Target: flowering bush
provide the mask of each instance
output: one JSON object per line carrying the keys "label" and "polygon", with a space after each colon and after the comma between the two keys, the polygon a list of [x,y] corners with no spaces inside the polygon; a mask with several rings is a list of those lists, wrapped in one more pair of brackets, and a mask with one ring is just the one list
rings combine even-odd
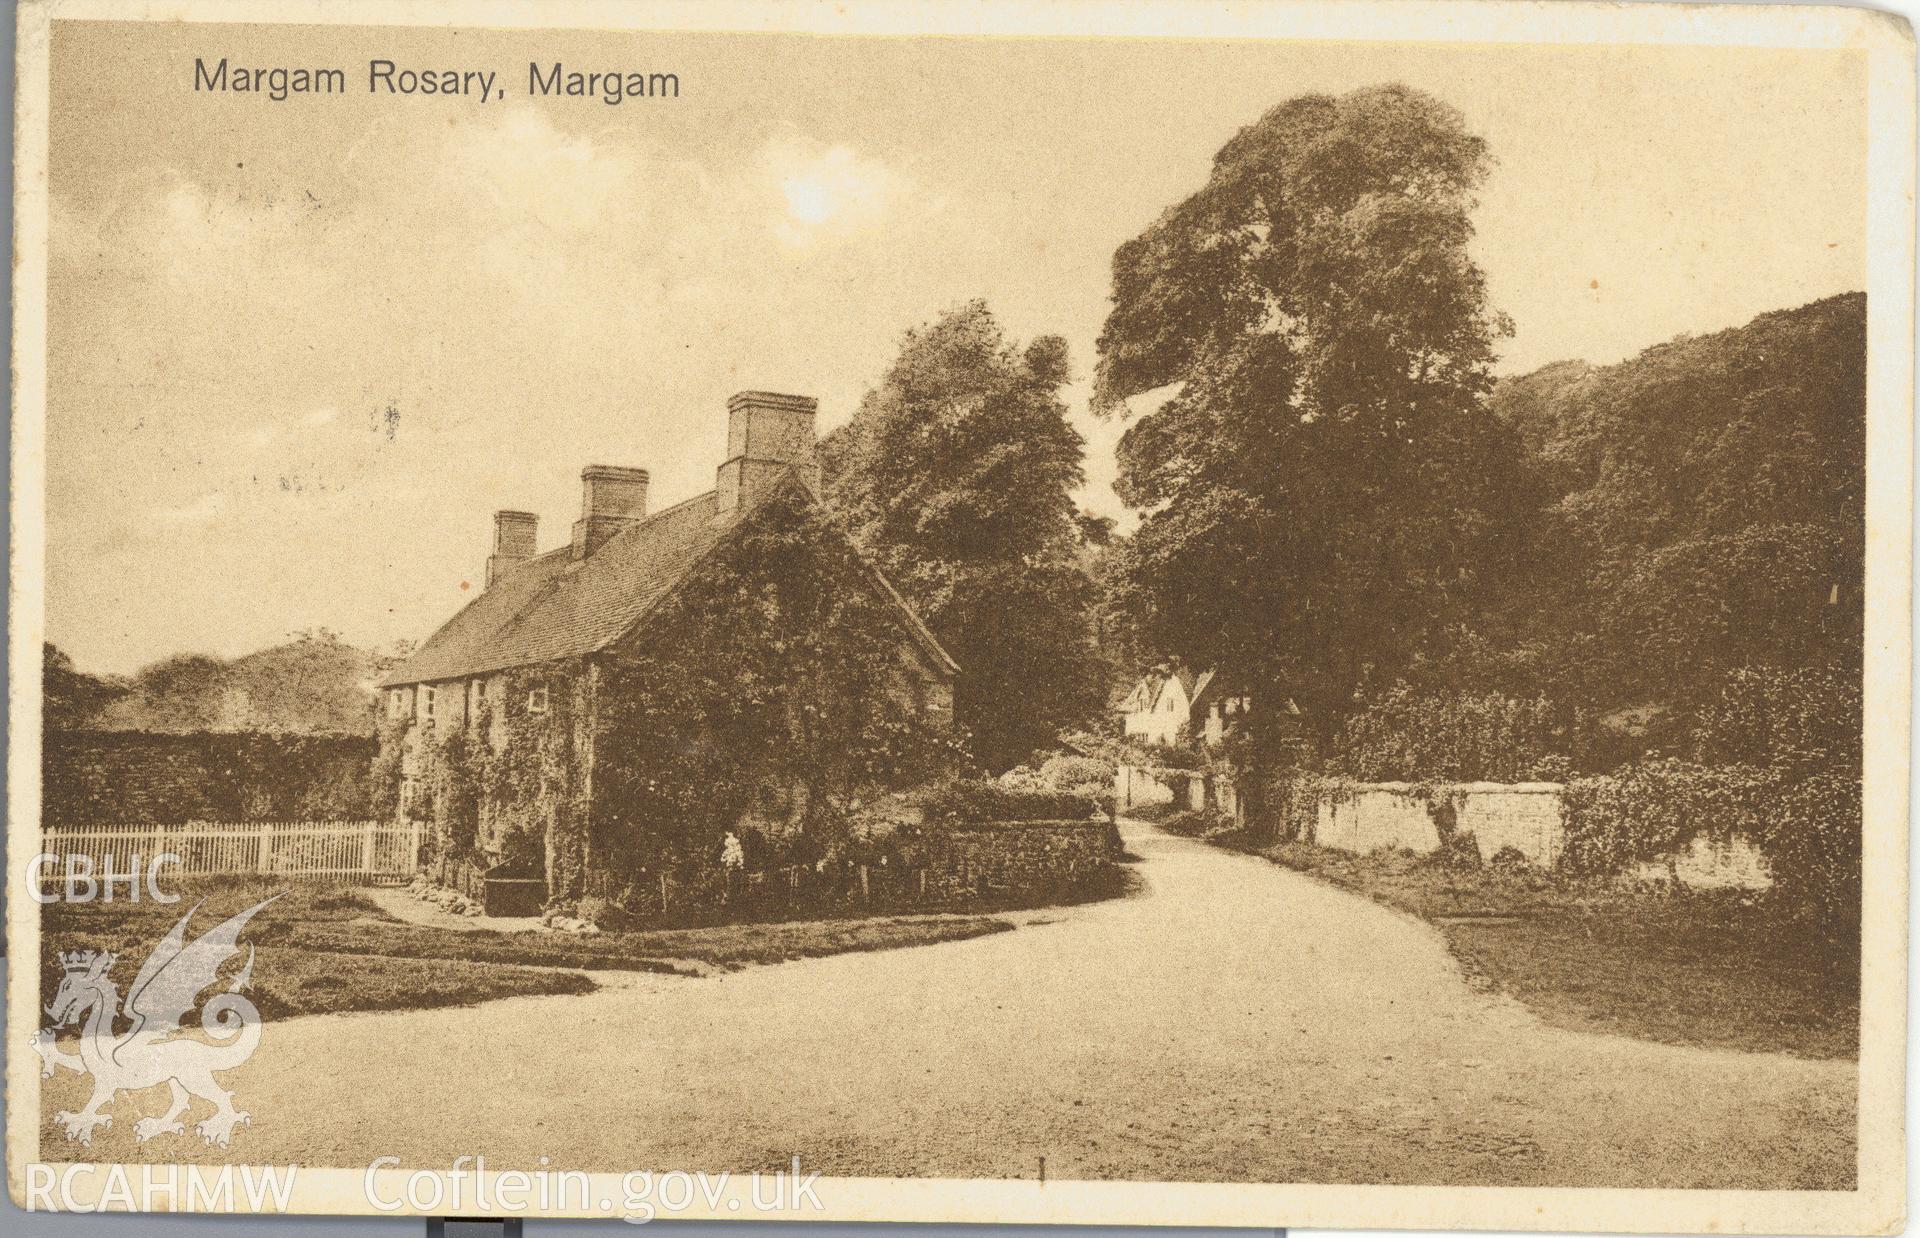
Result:
{"label": "flowering bush", "polygon": [[1013,791],[1046,794],[1063,793],[1079,797],[1090,802],[1111,819],[1115,811],[1114,766],[1102,759],[1071,753],[1057,753],[1045,760],[1037,770],[1031,766],[1018,766],[1003,773],[996,781],[1002,788]]}
{"label": "flowering bush", "polygon": [[1114,765],[1095,758],[1066,753],[1048,757],[1039,769],[1039,776],[1046,785],[1057,790],[1068,790],[1092,786],[1110,786],[1114,777]]}

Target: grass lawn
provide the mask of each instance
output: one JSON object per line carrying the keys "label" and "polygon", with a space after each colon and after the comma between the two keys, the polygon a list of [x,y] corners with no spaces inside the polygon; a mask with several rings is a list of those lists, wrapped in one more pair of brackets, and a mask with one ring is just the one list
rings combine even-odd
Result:
{"label": "grass lawn", "polygon": [[189,937],[212,928],[226,917],[275,893],[286,893],[249,923],[241,940],[257,950],[250,993],[264,1018],[277,1019],[300,1014],[455,1006],[515,995],[587,992],[597,987],[585,970],[687,971],[687,962],[727,968],[854,951],[883,949],[973,937],[1010,929],[1011,923],[988,916],[906,916],[751,924],[578,936],[541,932],[507,934],[422,927],[393,919],[355,888],[247,881],[187,890],[176,905],[124,901],[47,905],[43,911],[42,1005],[50,1001],[60,981],[57,952],[81,949],[110,950],[118,956],[111,974],[123,995],[149,952],[200,897],[206,900],[189,923]]}
{"label": "grass lawn", "polygon": [[1433,922],[1471,979],[1522,1001],[1548,1023],[1578,1030],[1615,1033],[1670,1043],[1828,1059],[1853,1059],[1858,1053],[1859,965],[1856,951],[1835,947],[1783,917],[1763,899],[1725,891],[1667,895],[1641,893],[1524,870],[1453,870],[1401,851],[1359,856],[1304,844],[1254,845],[1242,835],[1223,834],[1210,841],[1254,853]]}

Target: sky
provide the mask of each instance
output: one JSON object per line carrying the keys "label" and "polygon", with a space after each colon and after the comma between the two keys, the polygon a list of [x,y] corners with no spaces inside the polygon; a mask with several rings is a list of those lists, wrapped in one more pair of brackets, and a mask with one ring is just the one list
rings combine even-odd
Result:
{"label": "sky", "polygon": [[[543,549],[566,540],[587,463],[647,467],[654,510],[710,488],[724,449],[726,397],[747,388],[817,396],[822,434],[846,420],[912,326],[982,296],[1013,336],[1064,335],[1076,370],[1068,398],[1088,445],[1086,508],[1124,517],[1110,487],[1119,424],[1085,412],[1114,249],[1204,182],[1213,153],[1241,127],[1290,97],[1400,80],[1453,104],[1497,159],[1475,215],[1474,252],[1516,333],[1502,344],[1502,373],[1572,357],[1608,364],[1683,332],[1707,332],[1865,284],[1865,60],[1854,53],[1748,49],[625,34],[58,22],[52,40],[47,547],[47,636],[91,672],[128,672],[175,652],[237,655],[321,626],[369,648],[427,636],[480,587],[494,509],[538,512]],[[288,97],[194,91],[194,60],[346,70],[347,94]],[[679,99],[530,98],[528,63],[676,74]],[[371,58],[414,69],[494,71],[501,98],[368,94]]]}

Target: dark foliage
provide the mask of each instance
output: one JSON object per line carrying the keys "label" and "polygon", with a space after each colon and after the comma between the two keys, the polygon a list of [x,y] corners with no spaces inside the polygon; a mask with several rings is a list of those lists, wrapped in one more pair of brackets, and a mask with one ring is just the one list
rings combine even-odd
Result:
{"label": "dark foliage", "polygon": [[81,732],[48,730],[43,739],[42,820],[47,826],[172,824],[196,820],[227,822],[364,819],[372,815],[371,769],[375,755],[375,742],[367,736],[280,735],[257,733],[201,733]]}
{"label": "dark foliage", "polygon": [[180,654],[165,658],[128,677],[97,677],[76,671],[66,656],[49,644],[44,670],[46,724],[53,729],[131,730],[182,733],[201,731],[261,731],[315,734],[372,734],[375,729],[375,701],[369,687],[395,660],[397,654],[374,654],[347,644],[327,629],[296,633],[287,643],[228,660],[204,654]]}
{"label": "dark foliage", "polygon": [[1084,819],[1095,814],[1097,806],[1089,797],[1071,792],[1010,789],[990,780],[950,778],[916,793],[915,800],[924,811],[928,825],[940,825],[1003,821]]}
{"label": "dark foliage", "polygon": [[75,668],[70,657],[49,642],[43,646],[43,722],[48,731],[84,729],[107,705],[131,690],[124,681],[82,673]]}
{"label": "dark foliage", "polygon": [[1173,397],[1131,424],[1120,445],[1120,496],[1147,514],[1108,567],[1118,605],[1145,645],[1201,665],[1233,665],[1255,682],[1284,685],[1329,739],[1365,682],[1387,682],[1429,635],[1477,599],[1488,563],[1503,559],[1529,508],[1530,488],[1515,484],[1518,437],[1484,407],[1494,340],[1509,328],[1488,306],[1482,276],[1469,255],[1473,196],[1488,170],[1488,151],[1452,108],[1407,87],[1383,86],[1336,97],[1309,95],[1274,108],[1219,151],[1207,184],[1115,254],[1113,307],[1101,336],[1095,406],[1118,409],[1126,399],[1178,383]]}
{"label": "dark foliage", "polygon": [[910,643],[901,615],[872,584],[868,569],[822,511],[790,489],[714,553],[647,628],[639,645],[622,653],[604,669],[598,719],[594,846],[602,861],[637,882],[648,868],[711,869],[719,862],[724,834],[752,810],[778,822],[814,857],[831,851],[856,803],[881,789],[914,786],[959,759],[945,718],[927,708],[928,687],[902,650]]}
{"label": "dark foliage", "polygon": [[1858,677],[1861,664],[1864,542],[1865,298],[1849,294],[1762,316],[1742,327],[1661,345],[1605,369],[1566,362],[1499,385],[1491,405],[1529,446],[1529,459],[1553,495],[1525,561],[1528,586],[1479,621],[1476,641],[1462,641],[1436,661],[1435,670],[1501,678],[1506,686],[1600,709],[1651,701],[1686,708],[1718,699],[1730,676],[1748,667]]}
{"label": "dark foliage", "polygon": [[823,453],[833,501],[863,548],[872,554],[962,667],[954,709],[977,761],[997,773],[1052,745],[1060,731],[1089,721],[1102,707],[1108,670],[1093,647],[1094,584],[1082,561],[1082,547],[1110,539],[1111,526],[1080,514],[1070,495],[1082,482],[1083,439],[1069,424],[1059,390],[1069,377],[1064,343],[1056,337],[1040,337],[1021,350],[1006,336],[984,304],[976,300],[906,334],[896,361],[864,399],[850,424],[830,437]]}

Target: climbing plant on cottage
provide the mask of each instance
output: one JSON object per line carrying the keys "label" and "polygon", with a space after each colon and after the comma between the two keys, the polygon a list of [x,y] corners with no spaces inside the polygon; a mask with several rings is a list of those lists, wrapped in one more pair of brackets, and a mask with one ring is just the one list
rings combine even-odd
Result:
{"label": "climbing plant on cottage", "polygon": [[568,545],[536,554],[537,516],[498,512],[484,591],[387,677],[376,776],[395,812],[430,824],[423,857],[429,877],[473,892],[486,876],[544,878],[549,901],[622,897],[663,878],[696,887],[719,865],[725,837],[736,834],[746,857],[831,850],[847,811],[883,791],[907,789],[956,757],[951,704],[957,666],[902,597],[818,502],[812,399],[751,391],[728,401],[728,459],[717,469],[715,490],[656,513],[648,513],[645,470],[591,465],[583,473],[583,509]]}
{"label": "climbing plant on cottage", "polygon": [[816,860],[843,843],[849,812],[881,788],[919,784],[957,761],[961,752],[941,713],[929,712],[921,684],[900,659],[899,609],[871,586],[872,571],[820,509],[789,494],[771,513],[703,565],[639,642],[605,667],[599,742],[631,754],[607,771],[596,829],[598,850],[618,883],[637,880],[642,869],[717,866],[726,832],[740,824],[756,835],[762,858],[778,851]]}

